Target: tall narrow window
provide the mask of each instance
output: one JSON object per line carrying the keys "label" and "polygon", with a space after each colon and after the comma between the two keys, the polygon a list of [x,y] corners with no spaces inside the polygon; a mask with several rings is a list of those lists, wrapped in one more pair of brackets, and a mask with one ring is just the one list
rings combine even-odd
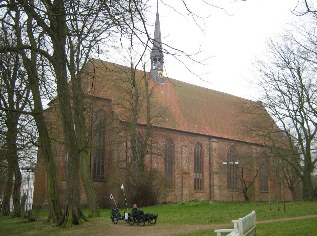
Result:
{"label": "tall narrow window", "polygon": [[238,163],[239,165],[236,149],[234,146],[231,146],[228,151],[227,156],[227,185],[228,189],[235,190],[237,189],[238,181]]}
{"label": "tall narrow window", "polygon": [[173,143],[172,139],[166,139],[165,146],[165,164],[164,162],[165,170],[166,188],[169,189],[173,189],[174,179],[174,160],[175,152],[174,141]]}
{"label": "tall narrow window", "polygon": [[102,112],[98,112],[96,119],[94,133],[92,141],[93,141],[92,163],[91,168],[92,176],[94,179],[103,180],[105,176],[105,122],[104,113]]}
{"label": "tall narrow window", "polygon": [[194,148],[194,190],[203,190],[203,160],[202,145],[199,143],[197,143]]}
{"label": "tall narrow window", "polygon": [[261,155],[260,164],[259,176],[260,186],[260,191],[263,192],[268,192],[268,161],[265,154],[264,153]]}

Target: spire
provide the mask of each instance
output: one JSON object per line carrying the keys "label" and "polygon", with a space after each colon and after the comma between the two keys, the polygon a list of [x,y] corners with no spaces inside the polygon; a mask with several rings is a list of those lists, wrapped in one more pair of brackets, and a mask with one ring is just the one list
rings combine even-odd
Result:
{"label": "spire", "polygon": [[162,46],[161,35],[160,24],[158,8],[158,0],[157,2],[157,8],[156,17],[155,26],[153,47],[152,52],[154,51],[162,54],[163,57],[162,50]]}
{"label": "spire", "polygon": [[164,57],[162,47],[161,35],[160,24],[158,8],[158,0],[157,1],[157,8],[155,26],[152,51],[150,55],[151,63],[151,70],[152,78],[158,82],[160,83],[164,83],[164,79],[162,75],[163,73],[163,69]]}

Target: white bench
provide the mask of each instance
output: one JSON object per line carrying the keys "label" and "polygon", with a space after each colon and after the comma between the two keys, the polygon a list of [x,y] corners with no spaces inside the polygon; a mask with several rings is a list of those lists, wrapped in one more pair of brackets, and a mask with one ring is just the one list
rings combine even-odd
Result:
{"label": "white bench", "polygon": [[226,235],[229,236],[247,236],[256,235],[256,213],[257,212],[253,211],[251,213],[247,215],[242,218],[240,218],[237,220],[233,220],[232,223],[234,224],[234,228],[232,229],[220,229],[213,231],[218,234],[217,235],[217,236],[221,236],[221,234],[229,233]]}

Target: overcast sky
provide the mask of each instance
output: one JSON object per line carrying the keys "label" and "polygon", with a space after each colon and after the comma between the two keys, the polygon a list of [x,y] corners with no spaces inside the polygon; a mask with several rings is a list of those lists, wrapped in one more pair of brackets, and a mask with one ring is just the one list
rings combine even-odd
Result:
{"label": "overcast sky", "polygon": [[[224,9],[225,10],[215,7],[208,7],[197,1],[185,1],[192,5],[188,5],[193,11],[202,16],[210,16],[204,21],[198,21],[203,31],[196,25],[190,17],[178,14],[171,8],[163,4],[159,0],[159,8],[162,38],[163,43],[176,47],[190,53],[202,51],[197,59],[209,58],[203,66],[186,61],[186,65],[194,72],[201,75],[205,82],[198,78],[190,72],[180,63],[171,56],[165,55],[165,75],[174,79],[179,80],[246,98],[254,100],[258,99],[257,92],[253,87],[252,83],[256,80],[252,72],[252,64],[256,57],[261,57],[265,50],[267,39],[276,37],[283,32],[284,28],[289,28],[289,23],[291,23],[295,17],[291,12],[297,4],[297,0],[249,0],[245,1],[235,0],[206,0],[209,2]],[[185,10],[181,0],[165,1],[166,3],[173,4],[178,11],[184,13]],[[153,23],[154,25],[156,7],[153,10]],[[156,0],[152,0],[154,6],[156,6]]]}

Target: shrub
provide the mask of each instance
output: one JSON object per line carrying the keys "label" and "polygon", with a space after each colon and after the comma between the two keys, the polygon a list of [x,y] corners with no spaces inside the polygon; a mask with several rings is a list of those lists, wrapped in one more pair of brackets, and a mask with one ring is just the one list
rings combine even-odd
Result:
{"label": "shrub", "polygon": [[142,174],[140,172],[136,175],[130,174],[127,179],[127,193],[129,197],[129,203],[131,204],[136,203],[140,206],[145,206],[154,205],[158,204],[164,193],[164,183],[162,175],[158,171],[151,169],[153,170],[144,170]]}

